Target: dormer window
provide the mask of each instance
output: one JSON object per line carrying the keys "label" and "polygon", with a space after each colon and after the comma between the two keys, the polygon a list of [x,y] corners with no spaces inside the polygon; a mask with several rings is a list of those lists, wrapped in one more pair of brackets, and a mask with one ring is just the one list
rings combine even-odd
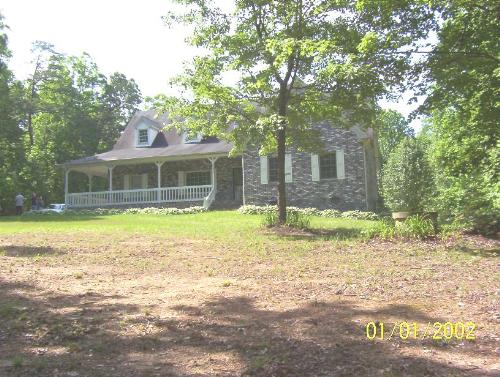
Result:
{"label": "dormer window", "polygon": [[138,132],[138,145],[149,145],[148,133],[148,129],[139,129]]}
{"label": "dormer window", "polygon": [[201,133],[198,133],[193,136],[189,136],[191,135],[187,132],[186,131],[183,135],[183,141],[185,144],[188,143],[197,143],[201,142],[202,138],[203,138]]}

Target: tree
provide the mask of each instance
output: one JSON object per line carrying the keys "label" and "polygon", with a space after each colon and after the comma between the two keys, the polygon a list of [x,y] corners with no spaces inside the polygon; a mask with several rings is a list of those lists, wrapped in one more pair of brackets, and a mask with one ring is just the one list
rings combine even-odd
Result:
{"label": "tree", "polygon": [[421,111],[429,115],[429,149],[432,162],[438,177],[438,199],[442,211],[478,230],[485,232],[498,228],[500,221],[500,198],[499,155],[500,145],[498,129],[498,122],[500,111],[498,100],[500,93],[499,71],[500,53],[500,4],[496,1],[487,0],[483,1],[462,0],[451,2],[441,2],[443,22],[438,35],[438,43],[426,63],[429,95]]}
{"label": "tree", "polygon": [[133,79],[129,79],[123,74],[115,72],[106,81],[101,99],[102,107],[100,118],[100,141],[98,149],[102,151],[108,150],[116,141],[130,119],[137,110],[139,105],[142,101],[142,97],[140,89]]}
{"label": "tree", "polygon": [[38,107],[37,95],[38,87],[44,79],[45,70],[48,60],[53,55],[58,53],[54,51],[54,47],[52,44],[42,41],[34,41],[31,52],[36,55],[32,62],[33,64],[33,73],[25,80],[26,90],[26,97],[25,101],[26,111],[26,126],[29,137],[30,146],[34,145],[33,127],[32,120],[35,113],[39,110]]}
{"label": "tree", "polygon": [[8,38],[5,31],[8,27],[4,24],[2,15],[0,13],[0,208],[7,210],[13,208],[13,200],[15,192],[24,188],[24,183],[17,174],[24,159],[22,138],[23,132],[19,125],[21,117],[19,110],[22,106],[22,84],[15,80],[14,76],[8,68],[7,63],[11,55],[8,45]]}
{"label": "tree", "polygon": [[394,212],[398,211],[417,212],[422,212],[428,202],[433,190],[433,176],[424,150],[416,138],[404,138],[390,154],[382,173],[382,194],[386,205]]}
{"label": "tree", "polygon": [[[431,10],[423,5],[424,1],[404,1],[393,2],[342,0],[338,1],[316,0],[307,1],[235,0],[235,11],[227,14],[207,0],[176,0],[188,11],[180,15],[171,14],[166,19],[170,22],[180,22],[195,26],[189,42],[203,49],[203,54],[196,57],[172,83],[180,88],[181,98],[158,98],[157,103],[172,116],[175,127],[217,136],[235,143],[235,151],[244,149],[250,141],[260,148],[260,153],[277,152],[278,170],[278,203],[280,224],[286,221],[286,200],[284,163],[286,146],[292,143],[303,149],[320,149],[318,136],[313,130],[314,122],[327,120],[337,126],[348,126],[354,123],[373,124],[376,113],[375,100],[405,85],[405,74],[411,63],[410,56],[400,51],[426,35],[434,21]],[[236,76],[236,84],[227,84],[227,75]]]}
{"label": "tree", "polygon": [[402,114],[394,110],[381,110],[377,117],[376,126],[379,146],[382,166],[386,162],[390,154],[403,139],[414,136],[414,131],[409,125],[408,121],[404,118]]}
{"label": "tree", "polygon": [[[136,108],[141,99],[139,89],[133,80],[128,80],[123,74],[115,73],[108,79],[99,70],[96,64],[87,53],[78,57],[59,54],[51,54],[39,75],[44,78],[37,83],[36,99],[37,110],[32,119],[34,142],[27,152],[27,163],[23,171],[23,175],[37,193],[44,194],[50,201],[62,198],[63,182],[62,171],[57,167],[58,163],[94,154],[110,146],[117,139],[121,128]],[[87,190],[87,178],[83,176],[72,180],[72,189]]]}

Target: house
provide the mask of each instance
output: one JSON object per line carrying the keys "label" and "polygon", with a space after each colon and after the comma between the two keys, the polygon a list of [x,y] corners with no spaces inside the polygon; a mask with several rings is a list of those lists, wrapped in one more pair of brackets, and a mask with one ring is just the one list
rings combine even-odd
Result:
{"label": "house", "polygon": [[[232,144],[213,137],[195,137],[165,127],[170,122],[165,115],[156,117],[154,110],[137,112],[130,121],[113,148],[107,152],[61,164],[65,170],[65,203],[69,208],[169,206],[177,208],[202,205],[206,208],[234,208],[244,204],[264,205],[277,201],[277,162],[274,156],[259,156],[257,147],[248,147],[244,153],[235,157],[228,157]],[[324,145],[324,151],[316,154],[301,152],[294,148],[288,148],[285,160],[287,199],[289,205],[305,207],[370,210],[374,209],[377,198],[376,141],[372,129],[365,131],[358,127],[349,129],[334,128],[326,123],[317,125]],[[75,173],[85,173],[88,184],[84,192],[68,192],[69,182]],[[107,191],[93,191],[93,182],[97,176],[106,180]]]}

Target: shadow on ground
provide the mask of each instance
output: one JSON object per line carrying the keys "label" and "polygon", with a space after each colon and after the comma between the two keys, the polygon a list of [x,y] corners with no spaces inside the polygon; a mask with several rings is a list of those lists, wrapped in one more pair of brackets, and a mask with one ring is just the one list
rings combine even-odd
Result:
{"label": "shadow on ground", "polygon": [[453,248],[453,250],[470,255],[475,256],[490,258],[499,257],[500,255],[500,249],[498,248],[492,248],[490,249],[477,247],[473,247],[462,245],[458,245]]}
{"label": "shadow on ground", "polygon": [[[0,375],[15,376],[210,376],[245,376],[280,377],[291,376],[487,376],[484,370],[476,369],[465,370],[448,363],[442,363],[427,357],[405,354],[391,342],[373,342],[366,339],[364,325],[354,320],[356,316],[365,314],[375,319],[389,315],[403,318],[407,321],[436,321],[408,305],[387,306],[378,311],[367,311],[348,302],[329,303],[313,302],[293,310],[265,310],[256,306],[254,299],[246,296],[218,297],[196,306],[174,305],[174,315],[159,317],[144,314],[143,310],[135,305],[107,304],[110,297],[96,294],[67,295],[33,294],[34,286],[9,283],[0,280]],[[428,342],[408,341],[408,347],[438,348],[447,346]],[[473,348],[463,348],[461,358],[477,351]]]}
{"label": "shadow on ground", "polygon": [[98,220],[107,215],[89,215],[82,214],[76,215],[57,214],[53,214],[35,215],[27,214],[20,216],[0,216],[0,222],[16,222],[20,223],[29,222],[58,222],[79,221],[83,221]]}
{"label": "shadow on ground", "polygon": [[60,255],[65,253],[55,249],[51,247],[45,246],[24,246],[8,245],[6,246],[0,246],[0,252],[7,256],[12,257],[29,257],[51,255]]}
{"label": "shadow on ground", "polygon": [[320,228],[298,229],[284,226],[286,227],[277,227],[265,230],[270,234],[275,235],[281,238],[289,240],[309,240],[313,241],[320,240],[342,240],[357,239],[363,236],[363,228],[346,228],[342,227],[334,228]]}

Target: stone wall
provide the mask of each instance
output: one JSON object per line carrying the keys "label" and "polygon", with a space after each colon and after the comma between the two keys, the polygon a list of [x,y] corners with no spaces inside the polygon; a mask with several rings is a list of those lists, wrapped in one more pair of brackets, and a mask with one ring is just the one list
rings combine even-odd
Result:
{"label": "stone wall", "polygon": [[[300,207],[313,207],[321,209],[332,208],[342,210],[367,210],[366,195],[363,145],[357,138],[354,132],[345,129],[333,128],[327,124],[319,124],[318,129],[322,132],[320,137],[323,144],[323,151],[334,151],[342,147],[344,151],[345,179],[323,179],[319,181],[312,181],[311,160],[311,154],[297,151],[297,149],[292,147],[287,148],[287,153],[292,153],[292,182],[286,184],[288,205]],[[260,175],[260,159],[256,146],[243,154],[243,165],[245,204],[264,205],[277,200],[277,183],[273,182],[266,184],[261,184]]]}

